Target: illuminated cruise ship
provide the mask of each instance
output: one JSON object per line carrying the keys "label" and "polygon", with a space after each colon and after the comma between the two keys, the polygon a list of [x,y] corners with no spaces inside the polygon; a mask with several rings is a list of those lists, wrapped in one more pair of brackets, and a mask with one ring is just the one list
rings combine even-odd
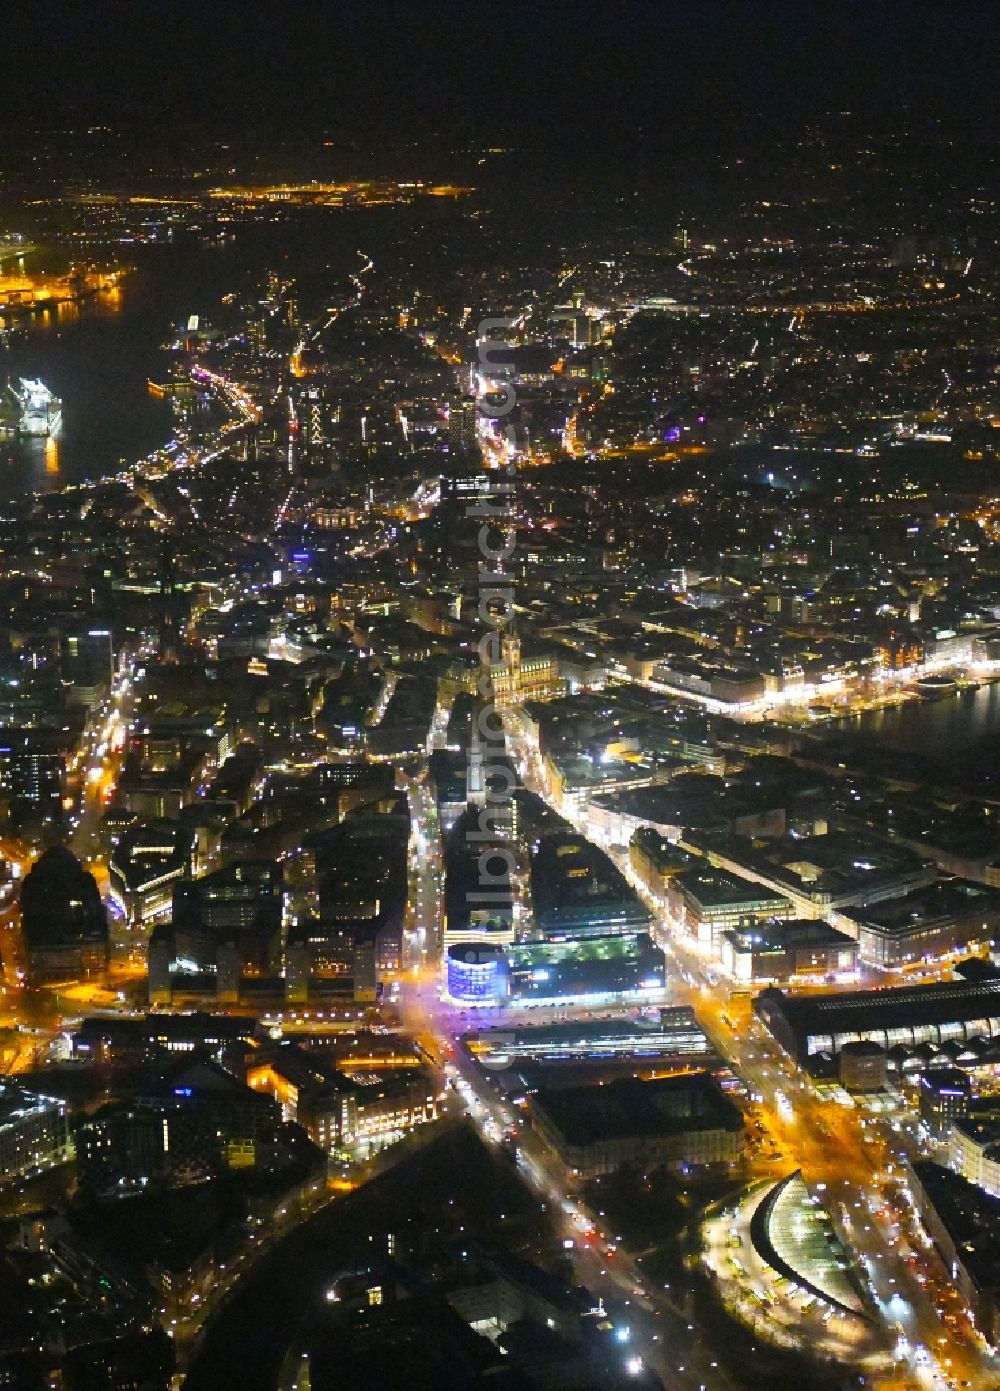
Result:
{"label": "illuminated cruise ship", "polygon": [[20,378],[20,389],[10,388],[18,401],[21,411],[19,431],[22,435],[47,437],[56,434],[60,428],[62,415],[62,403],[41,380]]}

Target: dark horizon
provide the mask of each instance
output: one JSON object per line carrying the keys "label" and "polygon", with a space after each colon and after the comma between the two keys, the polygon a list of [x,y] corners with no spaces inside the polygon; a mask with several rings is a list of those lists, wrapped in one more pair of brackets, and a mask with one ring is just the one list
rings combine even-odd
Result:
{"label": "dark horizon", "polygon": [[748,122],[766,139],[843,110],[874,126],[941,124],[971,148],[990,143],[995,133],[994,79],[1000,52],[996,15],[973,3],[854,4],[836,3],[747,5],[719,0],[697,5],[639,0],[632,3],[453,3],[374,0],[360,6],[233,4],[226,0],[206,8],[146,0],[126,6],[82,0],[16,1],[3,9],[2,36],[21,78],[6,83],[0,117],[7,124],[111,123],[169,135],[176,122],[225,135],[242,126],[258,133],[339,129],[353,139],[530,137],[551,154],[596,140],[621,156],[635,144],[702,146],[745,139]]}

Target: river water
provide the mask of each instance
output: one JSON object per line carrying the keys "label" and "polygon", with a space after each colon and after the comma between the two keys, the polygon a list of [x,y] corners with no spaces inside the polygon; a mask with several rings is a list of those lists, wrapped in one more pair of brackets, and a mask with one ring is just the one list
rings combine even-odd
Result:
{"label": "river water", "polygon": [[49,443],[41,439],[0,441],[0,500],[112,473],[170,439],[173,415],[169,401],[150,396],[146,379],[163,379],[171,359],[162,346],[192,313],[218,323],[220,299],[232,291],[247,291],[262,281],[269,268],[296,277],[304,287],[324,288],[345,288],[347,274],[358,268],[357,248],[383,245],[392,233],[392,218],[370,209],[360,215],[309,216],[239,229],[235,239],[221,245],[206,245],[191,237],[169,244],[130,248],[122,258],[134,265],[118,289],[16,324],[20,332],[11,346],[0,349],[0,392],[20,377],[39,377],[63,402],[63,422],[57,437]]}
{"label": "river water", "polygon": [[120,288],[18,324],[24,331],[7,350],[0,350],[0,382],[38,376],[63,402],[62,426],[52,441],[37,439],[0,442],[0,498],[116,472],[120,465],[146,453],[169,438],[172,419],[170,402],[150,396],[146,379],[162,377],[169,360],[160,347],[185,312],[198,312],[206,298],[217,304],[220,295],[211,275],[197,273],[207,258],[192,250],[157,249],[139,259],[135,271],[124,279]]}

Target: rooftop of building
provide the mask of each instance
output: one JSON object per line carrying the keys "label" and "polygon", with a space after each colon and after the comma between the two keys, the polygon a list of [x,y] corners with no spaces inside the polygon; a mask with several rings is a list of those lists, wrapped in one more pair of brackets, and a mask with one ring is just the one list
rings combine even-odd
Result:
{"label": "rooftop of building", "polygon": [[543,940],[518,942],[505,949],[512,969],[517,970],[568,963],[607,962],[611,963],[623,959],[638,959],[645,953],[663,960],[663,953],[647,932],[631,932],[621,935],[612,935],[552,941]]}
{"label": "rooftop of building", "polygon": [[505,960],[505,951],[503,946],[487,941],[482,942],[474,942],[454,943],[448,946],[446,955],[449,961],[471,965],[492,965]]}
{"label": "rooftop of building", "polygon": [[85,1042],[106,1041],[112,1044],[135,1046],[147,1042],[206,1042],[248,1040],[256,1036],[259,1029],[258,1021],[252,1016],[194,1012],[186,1014],[171,1014],[150,1013],[137,1018],[118,1018],[99,1016],[87,1016],[82,1021],[74,1037]]}
{"label": "rooftop of building", "polygon": [[849,1033],[874,1028],[912,1027],[921,1024],[938,1024],[1000,1015],[1000,978],[973,982],[951,981],[820,995],[790,996],[776,989],[765,990],[757,998],[754,1006],[768,1013],[780,1011],[796,1035]]}
{"label": "rooftop of building", "polygon": [[[583,790],[661,776],[665,769],[660,762],[641,758],[623,758],[605,755],[599,757],[568,750],[555,750],[548,756],[558,771],[567,790]],[[671,760],[671,765],[676,766],[676,760]]]}
{"label": "rooftop of building", "polygon": [[1000,1118],[980,1118],[973,1115],[968,1115],[956,1119],[953,1123],[954,1129],[980,1147],[989,1149],[997,1145],[1000,1140]]}
{"label": "rooftop of building", "polygon": [[674,881],[688,898],[707,908],[734,907],[750,903],[768,905],[776,909],[789,906],[789,900],[780,893],[764,885],[729,874],[721,870],[701,866],[681,872]]}
{"label": "rooftop of building", "polygon": [[187,826],[179,821],[157,820],[141,822],[127,829],[114,848],[110,860],[110,866],[128,889],[138,889],[168,873],[180,873],[186,869],[193,844],[193,834]]}
{"label": "rooftop of building", "polygon": [[326,1066],[321,1058],[295,1042],[285,1040],[261,1049],[252,1059],[252,1067],[267,1067],[300,1091],[322,1087],[339,1088],[342,1079],[336,1071]]}
{"label": "rooftop of building", "polygon": [[24,879],[21,893],[22,909],[26,893],[29,900],[34,892],[43,898],[53,895],[75,893],[83,886],[96,885],[93,875],[85,869],[79,858],[65,845],[59,844],[47,848],[30,869]]}
{"label": "rooftop of building", "polygon": [[106,942],[108,930],[106,914],[96,879],[65,845],[48,848],[35,863],[22,881],[19,900],[23,935],[29,949]]}
{"label": "rooftop of building", "polygon": [[1000,891],[976,882],[955,878],[946,878],[894,898],[886,899],[857,911],[855,915],[859,921],[873,925],[889,933],[901,934],[933,921],[948,918],[960,918],[968,915],[1000,913]]}
{"label": "rooftop of building", "polygon": [[936,1210],[937,1215],[959,1252],[961,1261],[980,1290],[1000,1290],[1000,1238],[996,1235],[1000,1227],[1000,1199],[987,1193],[983,1189],[945,1168],[930,1161],[916,1161],[913,1166],[917,1179]]}
{"label": "rooftop of building", "polygon": [[967,1098],[972,1088],[966,1071],[952,1067],[936,1067],[920,1074],[919,1084],[923,1090],[936,1095],[952,1095],[957,1094]]}
{"label": "rooftop of building", "polygon": [[262,766],[259,752],[254,745],[247,743],[239,746],[235,753],[223,762],[210,788],[209,796],[219,798],[230,796],[241,797],[250,789]]}
{"label": "rooftop of building", "polygon": [[700,774],[679,777],[668,785],[659,784],[607,794],[594,799],[595,806],[612,813],[641,819],[661,825],[700,828],[725,827],[733,816],[743,814],[747,808],[740,802],[727,800],[724,780]]}
{"label": "rooftop of building", "polygon": [[195,880],[182,882],[175,891],[175,913],[178,899],[208,902],[219,899],[243,899],[270,898],[281,893],[284,867],[278,862],[265,859],[239,859]]}
{"label": "rooftop of building", "polygon": [[202,706],[177,698],[159,703],[144,719],[143,732],[148,731],[154,735],[162,730],[170,730],[178,721],[202,731],[207,731],[210,727],[221,723],[225,714],[225,705],[219,704]]}
{"label": "rooftop of building", "polygon": [[512,1385],[506,1377],[501,1355],[488,1340],[476,1334],[442,1297],[435,1294],[422,1294],[401,1301],[367,1306],[338,1313],[336,1323],[310,1338],[310,1382],[315,1391],[333,1391],[347,1385],[358,1391],[466,1391],[481,1386],[497,1386],[506,1391],[524,1391],[525,1383],[520,1379]]}
{"label": "rooftop of building", "polygon": [[124,794],[141,791],[182,791],[188,788],[196,772],[202,764],[203,755],[197,747],[181,746],[176,762],[168,766],[150,766],[138,751],[129,752],[124,762],[118,784],[117,793]]}
{"label": "rooftop of building", "polygon": [[692,855],[664,836],[652,826],[641,826],[632,835],[630,845],[649,858],[655,869],[661,873],[678,872],[690,866],[695,859]]}
{"label": "rooftop of building", "polygon": [[723,1129],[738,1133],[744,1127],[740,1109],[727,1099],[708,1072],[695,1073],[647,1081],[626,1077],[603,1086],[544,1089],[535,1094],[532,1105],[544,1115],[569,1145],[585,1145],[634,1137],[666,1137],[700,1130]]}
{"label": "rooftop of building", "polygon": [[802,836],[788,835],[763,842],[755,842],[743,837],[729,837],[717,845],[713,839],[711,849],[724,852],[749,870],[777,879],[796,891],[807,893],[823,892],[847,901],[882,891],[897,877],[932,871],[929,861],[900,846],[873,835],[835,830],[825,834]]}
{"label": "rooftop of building", "polygon": [[536,915],[575,909],[593,911],[609,908],[625,910],[637,920],[649,921],[649,914],[612,861],[603,851],[579,834],[569,831],[544,837],[531,861],[531,883]]}
{"label": "rooftop of building", "polygon": [[857,949],[856,940],[822,919],[798,919],[770,920],[746,929],[730,929],[722,934],[737,951],[764,954],[816,948],[830,948]]}
{"label": "rooftop of building", "polygon": [[15,1124],[27,1116],[47,1110],[64,1107],[64,1103],[57,1099],[27,1090],[19,1086],[6,1082],[0,1085],[0,1129],[11,1124]]}
{"label": "rooftop of building", "polygon": [[680,1034],[705,1037],[692,1008],[685,1006],[660,1008],[657,1018],[591,1020],[584,1019],[506,1030],[493,1030],[467,1035],[464,1041],[476,1053],[504,1052],[514,1056],[525,1053],[574,1051],[588,1045],[620,1048],[631,1046],[638,1050],[661,1051]]}

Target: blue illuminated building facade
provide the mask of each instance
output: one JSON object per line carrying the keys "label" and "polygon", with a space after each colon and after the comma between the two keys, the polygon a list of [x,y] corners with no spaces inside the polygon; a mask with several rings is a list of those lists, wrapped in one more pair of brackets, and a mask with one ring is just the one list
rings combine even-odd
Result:
{"label": "blue illuminated building facade", "polygon": [[447,953],[447,993],[454,1002],[470,1006],[492,1006],[504,1003],[509,995],[509,969],[506,956],[502,948],[490,943],[463,943],[451,945]]}
{"label": "blue illuminated building facade", "polygon": [[464,943],[451,945],[447,954],[447,994],[453,1002],[467,1006],[491,1007],[510,1002],[620,1001],[656,998],[665,987],[665,960],[662,952],[645,933],[622,938],[551,943],[527,942],[507,947],[491,943]]}
{"label": "blue illuminated building facade", "polygon": [[[446,937],[462,928],[466,938],[450,943],[447,953],[447,993],[453,1002],[468,1005],[647,1002],[659,998],[665,987],[665,957],[650,935],[651,915],[610,859],[595,846],[562,823],[545,830],[530,847],[531,908],[522,919],[515,942],[511,912],[493,933],[484,925],[477,933],[466,908],[478,866],[461,842],[447,860]],[[504,902],[510,912],[513,897],[507,882]]]}

